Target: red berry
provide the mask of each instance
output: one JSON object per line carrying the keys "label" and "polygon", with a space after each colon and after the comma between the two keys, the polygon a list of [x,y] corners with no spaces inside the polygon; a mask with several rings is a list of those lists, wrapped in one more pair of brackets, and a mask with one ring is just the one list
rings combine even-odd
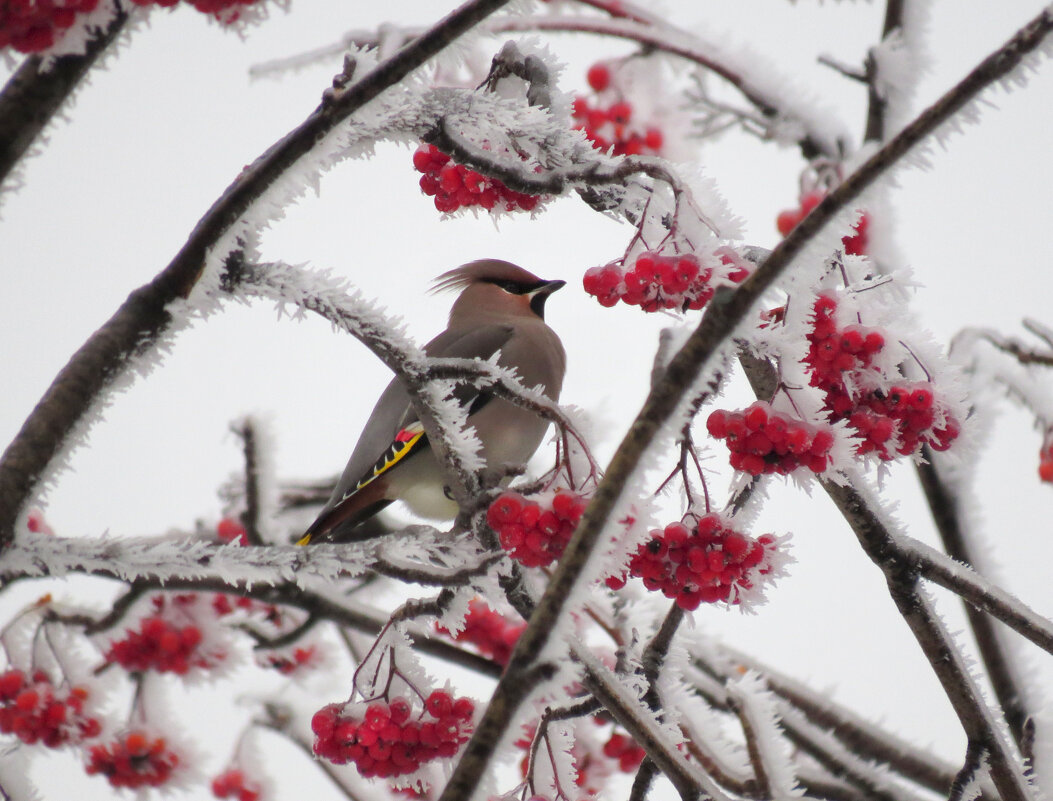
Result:
{"label": "red berry", "polygon": [[590,67],[587,72],[587,80],[590,86],[594,91],[601,92],[609,87],[611,79],[610,69],[605,64],[597,63]]}

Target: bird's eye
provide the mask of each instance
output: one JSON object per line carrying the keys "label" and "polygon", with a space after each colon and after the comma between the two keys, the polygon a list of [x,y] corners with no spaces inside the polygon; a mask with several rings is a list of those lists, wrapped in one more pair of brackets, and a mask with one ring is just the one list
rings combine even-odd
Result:
{"label": "bird's eye", "polygon": [[495,282],[498,287],[511,294],[524,294],[524,287],[521,285],[512,281],[503,280]]}

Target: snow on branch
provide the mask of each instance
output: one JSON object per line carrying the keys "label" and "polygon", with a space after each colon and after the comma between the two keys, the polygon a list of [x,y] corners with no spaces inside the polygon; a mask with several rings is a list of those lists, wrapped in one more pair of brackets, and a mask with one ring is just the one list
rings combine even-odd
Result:
{"label": "snow on branch", "polygon": [[970,741],[981,744],[989,753],[991,778],[1004,801],[1030,801],[1034,796],[1034,790],[1023,769],[1019,755],[1007,739],[1004,724],[989,708],[963,654],[946,628],[920,583],[920,575],[916,567],[903,558],[900,544],[904,538],[895,523],[870,492],[866,492],[867,482],[857,471],[851,471],[845,486],[820,478],[824,488],[851,527],[864,551],[883,572],[893,600],[929,662]]}
{"label": "snow on branch", "polygon": [[[220,545],[197,538],[130,538],[96,539],[37,536],[18,537],[15,544],[0,556],[0,579],[4,583],[21,578],[60,577],[76,574],[104,576],[134,583],[145,582],[161,585],[171,582],[193,582],[251,590],[255,586],[293,585],[305,588],[312,579],[328,582],[373,571],[424,584],[455,586],[487,571],[495,558],[474,549],[474,556],[465,563],[466,543],[455,549],[449,558],[443,558],[443,548],[449,552],[450,534],[425,526],[412,526],[372,542],[304,547],[289,545],[250,547]],[[430,558],[426,561],[409,560],[400,554],[424,550]]]}
{"label": "snow on branch", "polygon": [[1053,622],[1035,612],[1011,594],[978,575],[969,566],[956,561],[939,551],[915,539],[901,535],[896,537],[897,546],[910,560],[921,576],[953,592],[975,607],[991,615],[1049,653],[1053,654]]}

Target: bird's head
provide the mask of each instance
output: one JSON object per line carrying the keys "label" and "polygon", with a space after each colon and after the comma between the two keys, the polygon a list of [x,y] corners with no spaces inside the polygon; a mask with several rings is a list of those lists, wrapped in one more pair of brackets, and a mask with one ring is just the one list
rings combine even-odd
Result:
{"label": "bird's head", "polygon": [[565,285],[566,281],[542,279],[530,272],[509,262],[493,259],[483,259],[468,263],[442,274],[436,280],[432,291],[461,290],[451,309],[450,316],[451,326],[456,320],[477,318],[481,315],[510,316],[532,316],[543,319],[545,302],[549,295]]}

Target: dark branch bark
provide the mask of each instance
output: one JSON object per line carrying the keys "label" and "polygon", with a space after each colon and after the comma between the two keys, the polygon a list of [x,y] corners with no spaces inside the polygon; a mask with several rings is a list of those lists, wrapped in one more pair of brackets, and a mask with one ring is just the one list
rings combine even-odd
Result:
{"label": "dark branch bark", "polygon": [[34,55],[27,57],[0,93],[0,186],[23,157],[58,110],[73,92],[104,51],[113,43],[125,25],[128,15],[118,7],[113,18],[87,42],[84,54],[53,57]]}

